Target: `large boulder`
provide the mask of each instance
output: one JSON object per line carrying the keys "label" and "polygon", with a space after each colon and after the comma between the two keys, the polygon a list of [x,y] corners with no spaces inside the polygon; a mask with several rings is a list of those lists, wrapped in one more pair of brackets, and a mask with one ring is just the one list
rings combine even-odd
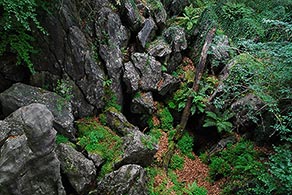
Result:
{"label": "large boulder", "polygon": [[11,131],[19,133],[11,135],[10,131],[5,135],[1,134],[1,136],[6,136],[1,138],[3,145],[0,145],[0,194],[7,195],[15,194],[28,195],[45,195],[49,194],[64,195],[65,193],[61,180],[60,169],[60,163],[56,156],[55,149],[55,138],[56,132],[53,128],[53,114],[47,109],[45,105],[39,104],[32,104],[21,108],[14,112],[7,121],[0,123],[0,129],[4,124],[4,129],[6,129],[8,125]]}
{"label": "large boulder", "polygon": [[129,164],[131,165],[125,165],[120,168],[117,170],[106,175],[98,184],[96,195],[106,194],[109,195],[125,195],[123,194],[132,195],[144,195],[148,194],[147,185],[146,173],[144,169],[140,166],[139,165],[135,165]]}
{"label": "large boulder", "polygon": [[135,131],[139,131],[139,128],[129,123],[125,116],[120,112],[113,108],[110,108],[105,112],[107,125],[112,129],[118,133],[123,136],[134,133]]}
{"label": "large boulder", "polygon": [[155,110],[153,97],[151,92],[144,93],[140,92],[139,92],[137,96],[132,99],[131,106],[130,105],[131,111],[132,113],[141,114],[152,114],[154,111]]}
{"label": "large boulder", "polygon": [[163,35],[164,37],[171,46],[174,53],[183,51],[184,50],[187,48],[187,41],[185,32],[183,28],[178,26],[171,26],[163,32]]}
{"label": "large boulder", "polygon": [[61,169],[68,179],[73,188],[80,194],[85,194],[89,191],[91,186],[94,182],[94,180],[96,176],[96,172],[94,162],[86,158],[83,154],[75,150],[71,145],[63,144],[62,143],[58,145],[56,152],[61,164]]}
{"label": "large boulder", "polygon": [[172,51],[170,46],[164,39],[160,38],[150,43],[149,47],[147,49],[148,53],[153,56],[156,57],[164,57],[170,55]]}
{"label": "large boulder", "polygon": [[176,78],[170,75],[171,74],[163,73],[162,79],[161,80],[158,84],[158,93],[163,96],[167,94],[167,93],[171,93],[175,91],[177,89],[178,89],[180,81]]}
{"label": "large boulder", "polygon": [[46,105],[49,110],[53,113],[54,117],[53,122],[54,120],[54,128],[61,133],[70,137],[74,139],[75,130],[73,124],[74,117],[73,117],[71,104],[63,98],[55,93],[47,91],[43,89],[35,87],[20,83],[16,83],[10,88],[0,94],[0,101],[2,108],[3,113],[7,116],[8,115],[16,110],[21,107],[26,106],[33,103],[40,103]]}
{"label": "large boulder", "polygon": [[162,75],[161,74],[161,63],[157,61],[156,61],[154,57],[144,53],[134,53],[131,57],[133,63],[136,69],[140,72],[141,76],[140,85],[141,90],[148,91],[158,90],[157,89],[157,84],[160,80]]}
{"label": "large boulder", "polygon": [[157,28],[155,23],[153,19],[150,17],[145,20],[143,24],[143,27],[138,34],[138,36],[137,37],[142,47],[145,48],[146,44],[150,42],[153,38],[155,36],[155,32]]}
{"label": "large boulder", "polygon": [[108,75],[111,80],[111,89],[114,94],[117,98],[119,104],[122,104],[123,100],[121,78],[122,78],[123,56],[121,49],[126,47],[129,39],[129,33],[126,28],[122,25],[121,20],[118,14],[114,12],[110,9],[104,6],[99,12],[95,30],[99,41],[99,52],[100,56],[105,63],[105,65]]}
{"label": "large boulder", "polygon": [[121,167],[122,165],[131,164],[137,164],[144,167],[149,166],[150,166],[154,159],[154,155],[155,155],[158,149],[158,145],[151,139],[151,137],[146,135],[139,131],[136,131],[130,134],[129,134],[123,138],[124,140],[123,147],[124,153],[121,160],[115,164],[115,167]]}
{"label": "large boulder", "polygon": [[124,69],[123,80],[127,88],[127,92],[129,93],[133,93],[137,91],[139,87],[140,76],[138,71],[134,66],[132,62],[128,62],[124,64]]}

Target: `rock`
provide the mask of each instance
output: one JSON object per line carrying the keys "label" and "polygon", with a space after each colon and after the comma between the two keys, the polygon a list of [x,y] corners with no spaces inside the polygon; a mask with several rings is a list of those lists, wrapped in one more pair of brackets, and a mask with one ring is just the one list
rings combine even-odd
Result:
{"label": "rock", "polygon": [[92,160],[96,168],[100,168],[100,167],[105,161],[101,156],[95,153],[88,153],[88,158]]}
{"label": "rock", "polygon": [[163,26],[166,22],[167,18],[167,14],[165,9],[163,5],[160,0],[156,0],[154,1],[147,1],[148,7],[150,8],[151,16],[154,18],[157,25],[163,27]]}
{"label": "rock", "polygon": [[177,69],[177,67],[181,64],[182,60],[182,54],[179,52],[175,53],[172,53],[167,63],[167,72],[170,74]]}
{"label": "rock", "polygon": [[211,147],[210,151],[208,152],[209,156],[213,155],[221,151],[225,148],[226,148],[228,144],[232,144],[236,143],[237,140],[236,137],[232,136],[229,136],[229,137],[222,139],[215,145]]}
{"label": "rock", "polygon": [[184,9],[189,3],[189,1],[187,0],[176,0],[170,1],[166,0],[162,0],[163,3],[166,9],[169,13],[171,15],[177,15],[181,14],[184,10]]}
{"label": "rock", "polygon": [[105,113],[108,127],[109,126],[112,129],[120,134],[120,135],[125,136],[139,130],[139,128],[129,123],[125,116],[120,112],[113,108],[109,108]]}
{"label": "rock", "polygon": [[3,112],[6,116],[21,107],[34,103],[41,103],[47,106],[48,109],[53,113],[54,117],[54,128],[61,133],[70,137],[74,139],[75,131],[73,126],[73,122],[74,118],[72,112],[71,104],[64,99],[60,96],[52,92],[50,92],[40,88],[34,87],[20,83],[16,83],[10,88],[0,94],[0,104],[1,102]]}
{"label": "rock", "polygon": [[129,195],[146,195],[148,194],[147,185],[146,174],[145,170],[140,166],[138,165],[125,165],[115,171],[106,175],[98,184],[97,191],[96,195],[104,194],[113,195],[122,195],[126,194]]}
{"label": "rock", "polygon": [[155,23],[152,18],[148,18],[144,21],[143,26],[143,28],[141,30],[138,34],[137,38],[139,41],[142,47],[145,48],[146,44],[150,42],[153,37],[155,36],[155,32],[157,28]]}
{"label": "rock", "polygon": [[187,42],[185,33],[183,28],[178,26],[171,26],[163,32],[163,35],[169,44],[171,45],[173,53],[174,52],[180,52],[186,49],[187,47]]}
{"label": "rock", "polygon": [[123,80],[127,88],[127,92],[129,93],[133,93],[137,91],[139,86],[140,77],[138,72],[134,66],[132,62],[128,62],[124,64],[124,69]]}
{"label": "rock", "polygon": [[139,72],[141,76],[140,84],[140,88],[145,91],[152,91],[157,89],[157,83],[160,81],[161,77],[161,63],[155,60],[155,58],[147,54],[143,53],[134,53],[131,57],[133,63]]}
{"label": "rock", "polygon": [[232,111],[235,113],[235,123],[237,127],[242,126],[250,126],[252,122],[247,113],[251,111],[255,112],[263,106],[264,104],[258,97],[253,94],[247,94],[247,95],[233,103],[231,106]]}
{"label": "rock", "polygon": [[9,88],[13,83],[19,82],[23,82],[27,80],[28,80],[30,72],[26,66],[18,65],[17,64],[17,59],[16,55],[12,54],[9,54],[5,53],[0,56],[0,93]]}
{"label": "rock", "polygon": [[167,43],[166,43],[164,39],[158,39],[154,41],[153,41],[147,49],[147,51],[151,56],[158,57],[163,57],[168,55],[171,54],[172,51],[170,45]]}
{"label": "rock", "polygon": [[129,39],[129,34],[126,29],[122,24],[119,15],[115,13],[109,8],[102,8],[99,12],[99,16],[96,23],[96,30],[98,39],[101,40],[99,44],[100,49],[99,50],[100,57],[102,58],[105,63],[108,75],[111,80],[111,89],[113,93],[114,93],[118,100],[118,104],[122,105],[123,100],[121,78],[122,78],[123,56],[121,49],[126,47]]}
{"label": "rock", "polygon": [[144,5],[141,0],[134,1],[128,0],[124,0],[126,1],[121,1],[122,5],[123,12],[124,12],[127,18],[128,24],[129,22],[129,27],[132,31],[136,32],[140,29],[141,29],[143,23],[145,19],[144,14],[145,11],[143,11],[148,9],[144,6]]}
{"label": "rock", "polygon": [[163,73],[163,79],[159,82],[158,87],[158,93],[163,96],[176,90],[177,89],[178,89],[180,81],[176,78],[166,73]]}
{"label": "rock", "polygon": [[59,144],[56,151],[56,152],[61,164],[61,168],[65,175],[67,176],[70,183],[75,190],[80,194],[85,194],[89,192],[90,188],[90,187],[93,183],[96,176],[96,172],[94,162],[86,158],[83,154],[75,150],[72,146],[65,144]]}
{"label": "rock", "polygon": [[154,111],[155,110],[153,97],[151,92],[144,93],[140,92],[137,93],[139,94],[138,96],[133,98],[131,104],[130,108],[132,113],[143,114],[152,114]]}
{"label": "rock", "polygon": [[151,137],[146,135],[139,131],[135,131],[134,133],[128,134],[128,135],[124,137],[124,144],[123,142],[124,153],[121,160],[115,164],[115,167],[121,167],[122,165],[131,164],[137,164],[144,167],[149,166],[150,166],[154,159],[154,155],[155,155],[158,149],[158,145],[151,140]]}
{"label": "rock", "polygon": [[[40,19],[43,27],[48,32],[49,36],[43,36],[43,34],[35,34],[32,36],[36,37],[35,48],[39,48],[39,52],[31,57],[37,72],[47,72],[60,78],[64,77],[64,75],[68,75],[76,87],[73,91],[74,98],[72,102],[75,116],[79,118],[89,114],[86,113],[94,114],[94,109],[91,108],[100,109],[104,106],[103,95],[104,95],[103,86],[103,82],[105,75],[100,62],[95,57],[97,52],[94,48],[92,43],[94,41],[90,39],[92,32],[87,31],[90,22],[86,23],[80,15],[82,11],[77,7],[80,1],[72,1],[66,0],[55,6],[61,9],[55,9],[51,14],[43,13]],[[82,5],[82,9],[89,9],[85,6],[91,6],[92,4],[88,2],[83,4]],[[46,77],[42,77],[46,80],[42,81],[47,84],[52,81]],[[92,14],[96,14],[96,11],[90,13],[90,17],[87,15],[86,19],[94,17]],[[86,25],[85,28],[78,23],[82,21]]]}
{"label": "rock", "polygon": [[53,128],[53,114],[47,109],[45,105],[39,104],[30,104],[30,105],[20,108],[11,115],[8,121],[11,130],[23,135],[10,135],[4,139],[5,141],[0,150],[0,194],[7,195],[11,194],[32,195],[48,195],[46,194],[66,195],[62,185],[60,171],[60,163],[57,158],[55,152],[55,138],[56,132]]}
{"label": "rock", "polygon": [[226,60],[227,61],[229,58],[229,50],[230,48],[228,38],[226,35],[221,35],[219,36],[215,36],[214,41],[210,48],[211,52],[209,59],[210,62],[212,67],[211,67],[213,72],[217,74],[222,70],[222,66],[223,68]]}

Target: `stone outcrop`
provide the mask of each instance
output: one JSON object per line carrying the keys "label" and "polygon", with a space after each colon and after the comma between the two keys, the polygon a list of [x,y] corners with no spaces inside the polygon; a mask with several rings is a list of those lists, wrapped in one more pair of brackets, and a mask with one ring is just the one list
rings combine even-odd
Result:
{"label": "stone outcrop", "polygon": [[80,194],[87,194],[91,186],[95,183],[94,182],[96,176],[96,172],[95,167],[93,161],[92,161],[88,159],[81,153],[75,150],[72,146],[65,144],[59,144],[56,151],[56,152],[61,165],[61,169],[63,172],[67,177],[73,188]]}
{"label": "stone outcrop", "polygon": [[6,119],[0,123],[2,129],[11,129],[5,134],[1,134],[0,139],[2,143],[0,146],[0,194],[7,195],[15,194],[18,195],[48,195],[46,194],[66,195],[61,181],[60,168],[60,163],[55,152],[55,138],[56,132],[53,128],[53,114],[47,109],[45,105],[39,104],[31,104],[16,110],[6,121]]}
{"label": "stone outcrop", "polygon": [[105,176],[98,184],[96,195],[104,194],[113,195],[120,195],[124,194],[131,195],[146,195],[148,194],[146,181],[146,173],[144,169],[140,166],[139,165],[135,165],[129,164],[131,165],[125,165],[121,167],[117,170]]}
{"label": "stone outcrop", "polygon": [[34,87],[20,83],[16,83],[10,88],[0,94],[0,101],[3,113],[7,116],[8,115],[16,110],[21,107],[26,106],[33,103],[40,103],[45,105],[51,111],[54,116],[53,122],[55,129],[61,133],[70,137],[74,138],[75,134],[75,130],[73,124],[74,117],[73,117],[71,104],[63,98],[55,93],[51,92],[45,90],[40,88]]}
{"label": "stone outcrop", "polygon": [[144,93],[140,92],[139,94],[138,92],[138,96],[133,98],[131,104],[131,111],[132,113],[141,114],[152,114],[154,111],[155,110],[153,97],[151,92]]}

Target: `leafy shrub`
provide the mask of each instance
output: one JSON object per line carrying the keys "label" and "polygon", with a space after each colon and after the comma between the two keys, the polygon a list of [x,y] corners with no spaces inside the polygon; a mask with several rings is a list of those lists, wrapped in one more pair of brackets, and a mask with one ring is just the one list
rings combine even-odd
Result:
{"label": "leafy shrub", "polygon": [[223,176],[227,179],[224,190],[225,194],[235,194],[231,190],[237,188],[238,190],[236,194],[243,194],[249,192],[247,191],[252,191],[252,188],[248,186],[251,183],[256,182],[256,178],[260,176],[264,172],[265,168],[264,165],[257,160],[258,153],[253,149],[253,143],[249,142],[241,140],[241,141],[234,145],[229,145],[226,150],[221,151],[217,156],[211,156],[210,172],[210,176],[213,181]]}
{"label": "leafy shrub", "polygon": [[194,142],[193,137],[190,136],[189,133],[184,133],[184,134],[180,140],[178,141],[177,145],[179,149],[181,152],[189,157],[193,158],[193,155],[192,154]]}
{"label": "leafy shrub", "polygon": [[257,183],[257,187],[254,190],[256,194],[289,194],[291,193],[292,185],[292,152],[290,146],[286,145],[278,147],[274,147],[276,153],[270,156],[269,160],[271,161],[267,162],[268,167],[268,171],[260,175],[259,174],[258,180],[259,178],[259,183]]}
{"label": "leafy shrub", "polygon": [[188,188],[185,188],[184,191],[186,193],[189,195],[207,195],[207,190],[203,187],[199,187],[196,182],[194,182],[190,185],[189,183]]}
{"label": "leafy shrub", "polygon": [[207,127],[214,126],[217,128],[219,133],[223,132],[223,131],[227,132],[231,132],[233,126],[231,122],[228,122],[228,120],[234,116],[234,114],[229,112],[227,109],[224,113],[217,112],[217,113],[212,112],[208,111],[206,113],[207,119],[206,117],[205,122],[203,126],[203,127]]}
{"label": "leafy shrub", "polygon": [[34,39],[31,35],[32,29],[34,28],[38,30],[44,34],[46,34],[45,30],[41,26],[37,18],[36,10],[40,7],[46,3],[36,0],[24,0],[20,1],[16,0],[2,0],[0,3],[1,16],[0,19],[0,57],[5,52],[12,52],[16,54],[18,59],[17,64],[24,62],[33,74],[35,72],[29,55],[37,53],[31,44]]}
{"label": "leafy shrub", "polygon": [[179,154],[174,154],[172,157],[170,164],[170,168],[173,169],[177,169],[181,170],[183,168],[184,164],[184,158],[178,155]]}

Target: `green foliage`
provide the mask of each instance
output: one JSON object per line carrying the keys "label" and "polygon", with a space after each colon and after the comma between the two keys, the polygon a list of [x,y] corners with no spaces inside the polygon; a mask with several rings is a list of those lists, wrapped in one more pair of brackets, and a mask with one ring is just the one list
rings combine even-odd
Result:
{"label": "green foliage", "polygon": [[167,131],[173,129],[173,118],[168,108],[166,107],[164,108],[163,108],[158,111],[158,115],[160,119],[161,124],[161,128],[165,131]]}
{"label": "green foliage", "polygon": [[197,24],[200,17],[205,8],[205,6],[203,2],[196,1],[200,3],[198,4],[195,8],[193,4],[189,4],[191,5],[185,7],[184,9],[183,16],[181,17],[177,17],[178,23],[180,25],[186,29],[187,31],[191,31],[196,25]]}
{"label": "green foliage", "polygon": [[154,145],[158,143],[158,139],[157,141],[156,137],[152,136],[147,135],[149,136],[143,136],[141,139],[142,144],[148,148],[149,150],[153,150],[154,149]]}
{"label": "green foliage", "polygon": [[58,111],[62,111],[63,108],[67,102],[70,102],[73,97],[72,88],[68,81],[64,80],[58,80],[54,91],[62,97],[57,99],[57,107]]}
{"label": "green foliage", "polygon": [[171,159],[170,166],[171,169],[176,169],[181,170],[183,168],[184,164],[184,158],[178,155],[179,154],[174,154]]}
{"label": "green foliage", "polygon": [[113,132],[108,128],[99,124],[96,120],[88,118],[90,119],[84,119],[80,120],[77,124],[79,132],[78,144],[87,151],[93,153],[101,155],[106,161],[102,168],[101,177],[106,173],[112,169],[114,162],[120,158],[122,154],[122,139]]}
{"label": "green foliage", "polygon": [[268,172],[262,173],[264,174],[259,175],[258,180],[259,178],[259,183],[257,183],[257,187],[254,190],[256,194],[289,194],[291,193],[292,185],[292,154],[291,147],[287,145],[283,145],[285,146],[278,147],[274,147],[276,153],[271,155],[269,159],[270,160],[267,164],[269,168],[268,167]]}
{"label": "green foliage", "polygon": [[41,26],[37,18],[36,10],[45,4],[41,1],[33,0],[24,0],[20,1],[16,0],[1,0],[0,3],[1,16],[0,19],[0,56],[4,54],[4,52],[12,52],[16,54],[18,60],[17,64],[24,62],[33,74],[35,72],[29,55],[36,53],[36,51],[31,44],[34,39],[31,35],[32,30],[38,30],[44,34],[46,34],[45,30]]}
{"label": "green foliage", "polygon": [[118,104],[118,99],[116,95],[116,93],[115,95],[111,88],[112,84],[112,80],[111,79],[107,79],[103,81],[104,93],[105,93],[103,98],[105,103],[105,109],[114,108],[119,111],[121,111],[122,108],[121,105]]}
{"label": "green foliage", "polygon": [[56,143],[58,144],[62,143],[66,143],[69,142],[69,138],[65,137],[64,135],[58,134],[56,136]]}
{"label": "green foliage", "polygon": [[184,192],[189,195],[207,195],[207,190],[203,187],[199,187],[196,182],[192,182],[194,183],[188,185],[188,188],[184,189]]}
{"label": "green foliage", "polygon": [[205,122],[203,126],[203,127],[207,127],[214,126],[216,127],[219,133],[224,132],[231,132],[233,126],[231,122],[228,122],[228,120],[234,116],[234,114],[229,112],[227,109],[224,113],[220,113],[218,110],[216,113],[208,111],[206,113],[207,119],[206,117]]}
{"label": "green foliage", "polygon": [[178,141],[177,145],[179,149],[182,153],[186,155],[190,158],[193,158],[192,152],[193,150],[194,141],[193,137],[188,134],[190,133],[185,132],[181,139]]}
{"label": "green foliage", "polygon": [[227,149],[220,152],[215,156],[211,156],[210,171],[210,176],[212,180],[220,179],[219,178],[224,176],[227,180],[224,191],[227,194],[234,194],[230,190],[234,188],[240,189],[237,194],[243,194],[247,192],[253,190],[247,185],[252,182],[256,182],[255,178],[261,175],[265,170],[264,165],[257,160],[258,153],[253,149],[253,145],[249,142],[242,140],[236,144],[227,146]]}
{"label": "green foliage", "polygon": [[192,116],[196,111],[203,112],[204,112],[204,108],[206,107],[205,102],[204,103],[206,95],[201,91],[198,93],[194,92],[191,88],[188,88],[186,83],[184,83],[180,86],[182,87],[176,91],[173,95],[173,97],[172,99],[168,101],[168,104],[169,108],[174,109],[180,112],[181,111],[183,110],[186,105],[186,104],[188,97],[192,97],[193,99],[191,109]]}

